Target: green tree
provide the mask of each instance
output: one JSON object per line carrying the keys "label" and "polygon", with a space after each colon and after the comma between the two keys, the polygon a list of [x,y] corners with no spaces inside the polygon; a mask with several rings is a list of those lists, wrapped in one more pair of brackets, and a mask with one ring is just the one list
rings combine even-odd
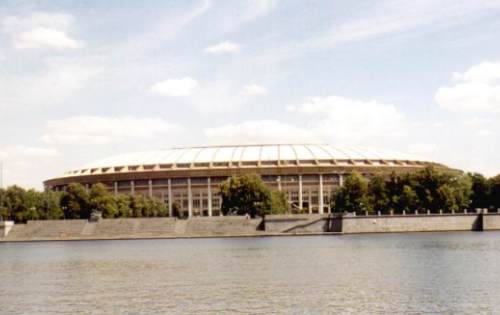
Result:
{"label": "green tree", "polygon": [[29,205],[28,206],[26,191],[22,188],[18,186],[11,186],[6,189],[5,194],[5,198],[4,202],[6,210],[7,218],[8,220],[12,220],[16,222],[25,222],[26,220],[25,215],[27,214]]}
{"label": "green tree", "polygon": [[92,185],[89,195],[89,204],[92,211],[100,211],[103,218],[113,218],[117,210],[116,200],[113,195],[109,191],[106,186],[100,183]]}
{"label": "green tree", "polygon": [[469,175],[471,182],[471,202],[470,209],[482,208],[486,208],[490,206],[490,194],[491,190],[490,183],[483,175],[475,173]]}
{"label": "green tree", "polygon": [[39,210],[41,219],[52,220],[63,219],[63,212],[61,208],[61,193],[48,189],[40,193],[40,201]]}
{"label": "green tree", "polygon": [[344,184],[337,192],[335,196],[335,200],[333,206],[334,210],[340,212],[346,211],[351,212],[369,210],[369,203],[367,194],[368,190],[368,186],[366,180],[362,175],[357,172],[353,172],[345,179]]}
{"label": "green tree", "polygon": [[132,213],[132,217],[138,218],[143,217],[143,214],[147,213],[148,209],[147,201],[145,197],[143,195],[139,194],[133,196],[131,204]]}
{"label": "green tree", "polygon": [[263,182],[259,176],[254,174],[248,174],[250,175],[235,176],[224,182],[220,186],[220,194],[222,198],[222,202],[221,209],[224,215],[232,214],[230,215],[243,215],[248,214],[253,217],[257,215],[262,216],[269,212],[271,205],[271,191]]}
{"label": "green tree", "polygon": [[288,203],[285,195],[282,191],[274,190],[271,193],[271,208],[270,213],[273,214],[284,214],[288,212],[289,206],[288,208]]}
{"label": "green tree", "polygon": [[132,200],[132,196],[128,195],[121,194],[116,197],[116,208],[115,217],[122,218],[127,218],[132,216],[132,211],[131,206]]}
{"label": "green tree", "polygon": [[401,194],[398,199],[397,202],[398,203],[397,210],[403,211],[403,210],[407,211],[414,210],[417,208],[418,202],[418,197],[415,191],[408,185],[404,185]]}
{"label": "green tree", "polygon": [[86,190],[84,186],[78,183],[70,183],[66,188],[66,190],[63,194],[61,200],[61,208],[63,209],[64,217],[67,219],[89,219],[91,211],[91,207],[89,201],[89,195]]}
{"label": "green tree", "polygon": [[490,205],[495,208],[495,209],[500,208],[500,175],[497,175],[497,176],[490,178],[488,181],[490,188],[490,195],[489,199],[490,201]]}
{"label": "green tree", "polygon": [[389,200],[386,187],[385,178],[381,175],[374,175],[370,180],[368,184],[368,199],[369,207],[374,211],[378,212],[385,213],[389,211]]}

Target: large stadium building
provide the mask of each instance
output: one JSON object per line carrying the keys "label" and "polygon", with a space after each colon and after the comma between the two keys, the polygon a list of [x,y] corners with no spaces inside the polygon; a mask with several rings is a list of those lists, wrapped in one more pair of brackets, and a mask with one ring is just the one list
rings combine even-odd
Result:
{"label": "large stadium building", "polygon": [[221,200],[218,191],[220,183],[235,175],[250,174],[258,174],[270,188],[284,191],[292,212],[300,210],[311,213],[329,213],[329,204],[335,190],[342,185],[345,176],[356,170],[369,178],[373,173],[406,172],[413,171],[432,165],[440,168],[446,166],[403,154],[387,151],[353,148],[335,147],[324,144],[277,144],[275,145],[255,145],[211,146],[176,148],[121,155],[97,161],[74,170],[66,172],[63,176],[45,181],[45,187],[57,190],[64,190],[69,183],[80,183],[88,187],[96,183],[103,183],[115,194],[141,194],[163,200],[167,205],[171,216],[174,202],[187,216],[213,216],[220,215]]}

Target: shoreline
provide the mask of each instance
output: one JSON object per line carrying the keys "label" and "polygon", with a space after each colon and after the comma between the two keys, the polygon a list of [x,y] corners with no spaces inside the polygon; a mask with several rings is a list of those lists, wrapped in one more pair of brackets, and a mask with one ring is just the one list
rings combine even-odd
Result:
{"label": "shoreline", "polygon": [[171,218],[140,218],[118,219],[102,219],[96,222],[90,222],[86,220],[63,220],[29,221],[25,224],[13,224],[6,222],[0,223],[0,243],[67,241],[131,240],[168,239],[232,238],[265,237],[310,236],[346,235],[353,234],[445,232],[470,231],[487,231],[500,230],[500,213],[481,213],[473,213],[384,215],[371,215],[361,216],[328,214],[304,215],[277,215],[267,216],[263,219],[247,219],[243,217],[198,217],[182,220]]}

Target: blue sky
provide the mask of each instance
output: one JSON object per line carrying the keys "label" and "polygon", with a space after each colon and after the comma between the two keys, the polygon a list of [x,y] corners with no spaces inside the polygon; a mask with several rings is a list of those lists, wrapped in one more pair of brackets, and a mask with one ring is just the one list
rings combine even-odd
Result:
{"label": "blue sky", "polygon": [[42,181],[95,159],[126,152],[186,145],[294,142],[326,142],[331,144],[379,147],[411,153],[469,171],[477,171],[489,175],[500,173],[499,123],[500,113],[500,1],[338,1],[11,1],[0,1],[0,159],[4,164],[4,183],[40,188]]}

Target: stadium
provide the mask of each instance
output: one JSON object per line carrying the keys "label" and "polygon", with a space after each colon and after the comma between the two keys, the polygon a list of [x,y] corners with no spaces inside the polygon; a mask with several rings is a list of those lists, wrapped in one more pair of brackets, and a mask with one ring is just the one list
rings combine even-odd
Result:
{"label": "stadium", "polygon": [[274,189],[283,191],[289,203],[291,212],[300,211],[308,213],[329,213],[329,204],[335,190],[342,185],[346,175],[356,171],[368,178],[375,173],[410,172],[429,166],[445,168],[443,165],[408,155],[395,152],[361,148],[334,147],[326,144],[266,144],[257,145],[211,146],[176,148],[120,155],[100,160],[67,172],[63,176],[44,181],[45,188],[61,191],[70,183],[81,183],[88,188],[95,183],[103,183],[115,194],[141,194],[163,200],[167,205],[171,216],[174,202],[186,216],[220,216],[221,201],[218,192],[220,183],[235,175],[250,174],[258,174],[267,185]]}

